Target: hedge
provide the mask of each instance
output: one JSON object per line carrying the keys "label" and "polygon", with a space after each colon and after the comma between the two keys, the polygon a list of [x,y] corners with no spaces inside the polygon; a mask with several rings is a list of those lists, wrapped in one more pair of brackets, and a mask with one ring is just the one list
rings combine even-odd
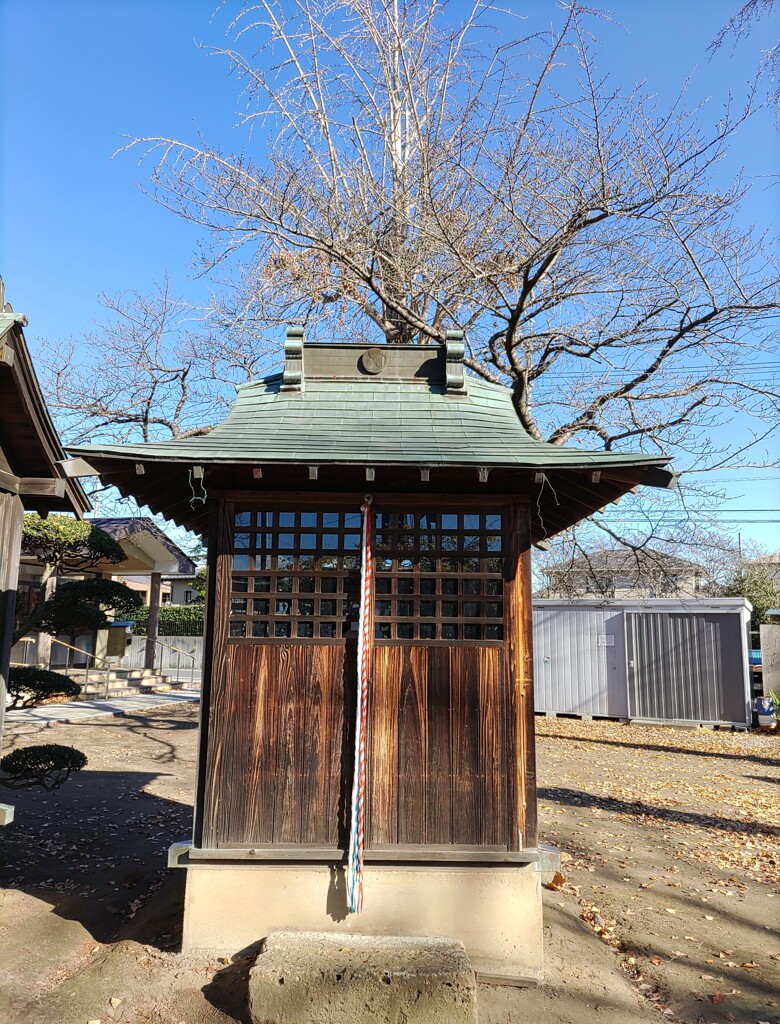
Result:
{"label": "hedge", "polygon": [[[203,604],[179,606],[161,606],[159,614],[158,636],[202,636],[204,629],[204,608]],[[149,607],[143,607],[132,613],[134,624],[131,631],[135,635],[147,635],[148,631]]]}

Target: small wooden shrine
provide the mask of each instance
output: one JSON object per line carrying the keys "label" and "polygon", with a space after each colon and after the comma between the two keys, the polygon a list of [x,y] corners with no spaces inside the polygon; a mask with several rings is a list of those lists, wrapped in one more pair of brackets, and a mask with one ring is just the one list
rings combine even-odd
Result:
{"label": "small wooden shrine", "polygon": [[[444,935],[460,938],[482,976],[516,980],[542,971],[540,857],[537,840],[531,642],[531,547],[642,484],[670,486],[664,458],[573,450],[533,440],[514,413],[509,390],[465,375],[460,332],[439,347],[304,343],[301,329],[290,329],[282,374],[243,385],[227,418],[206,435],[176,442],[81,447],[69,464],[71,474],[93,472],[139,502],[208,538],[209,584],[199,766],[193,839],[178,860],[188,868],[184,947],[238,950],[277,928]],[[356,915],[351,859],[359,830],[364,912]]]}

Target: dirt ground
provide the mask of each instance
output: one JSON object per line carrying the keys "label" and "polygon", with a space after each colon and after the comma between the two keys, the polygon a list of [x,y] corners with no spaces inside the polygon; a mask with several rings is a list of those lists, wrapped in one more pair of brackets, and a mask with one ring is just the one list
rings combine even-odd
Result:
{"label": "dirt ground", "polygon": [[[503,1024],[531,1020],[538,1024],[624,1024],[634,1021],[780,1023],[780,737],[651,728],[616,723],[537,718],[541,836],[563,850],[563,873],[545,893],[546,982],[537,989],[480,989],[480,1024]],[[5,749],[33,742],[66,742],[88,753],[89,765],[57,792],[18,791],[5,797],[16,805],[16,822],[0,831],[0,1023],[5,1024],[226,1024],[245,1023],[246,980],[252,957],[226,959],[186,958],[177,953],[185,872],[165,869],[166,847],[189,834],[194,773],[197,707],[176,705],[141,714],[96,718],[76,725],[8,726]]]}

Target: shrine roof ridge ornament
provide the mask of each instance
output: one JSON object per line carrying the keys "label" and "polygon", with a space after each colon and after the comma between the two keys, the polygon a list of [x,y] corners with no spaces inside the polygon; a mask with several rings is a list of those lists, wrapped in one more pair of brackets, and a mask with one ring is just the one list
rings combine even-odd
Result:
{"label": "shrine roof ridge ornament", "polygon": [[[308,381],[354,381],[370,385],[391,382],[424,385],[444,385],[449,396],[464,396],[468,393],[464,362],[465,346],[463,330],[448,330],[443,344],[406,345],[363,343],[305,342],[303,326],[287,327],[284,351],[281,392],[302,392]],[[239,386],[240,389],[253,386],[254,381]]]}
{"label": "shrine roof ridge ornament", "polygon": [[[302,326],[288,329],[283,371],[238,386],[236,400],[225,418],[207,432],[186,438],[124,444],[99,443],[69,448],[74,457],[62,464],[63,476],[95,475],[179,524],[202,533],[208,521],[207,496],[243,489],[254,492],[362,491],[368,483],[375,493],[405,492],[515,495],[531,503],[534,537],[542,540],[594,513],[640,485],[672,488],[677,476],[666,468],[670,458],[662,453],[592,450],[554,444],[532,437],[518,418],[509,387],[464,373],[464,333],[451,331],[443,344],[413,345],[305,342]],[[199,480],[197,508],[193,503],[192,479]]]}

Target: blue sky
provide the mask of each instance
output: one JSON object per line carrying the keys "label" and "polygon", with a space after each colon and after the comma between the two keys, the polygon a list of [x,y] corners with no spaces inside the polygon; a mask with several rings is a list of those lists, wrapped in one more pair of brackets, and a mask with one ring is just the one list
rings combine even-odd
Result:
{"label": "blue sky", "polygon": [[[32,345],[89,331],[101,314],[96,295],[134,289],[145,291],[168,270],[176,290],[197,302],[205,296],[206,283],[190,278],[189,267],[198,232],[146,198],[138,187],[144,175],[133,152],[113,156],[126,135],[161,134],[193,139],[199,130],[209,139],[230,142],[237,92],[224,63],[197,45],[224,42],[228,16],[224,9],[213,15],[216,0],[0,0],[0,268],[9,302],[31,318],[27,336]],[[691,76],[688,104],[711,97],[702,118],[716,118],[731,87],[740,96],[755,70],[761,45],[780,31],[779,25],[764,21],[733,53],[727,46],[710,61],[705,49],[742,0],[619,0],[609,6],[620,25],[604,25],[601,67],[620,84],[644,79],[663,102],[673,100],[686,76]],[[779,205],[777,128],[768,112],[747,128],[721,172],[727,180],[741,167],[758,185],[744,216],[776,231]],[[742,470],[731,475],[731,509],[780,509],[778,471]],[[724,522],[779,548],[777,523],[749,524],[756,519],[780,520],[777,512],[751,515],[725,508]],[[526,32],[544,26],[555,16],[552,0],[506,3],[527,15]]]}

